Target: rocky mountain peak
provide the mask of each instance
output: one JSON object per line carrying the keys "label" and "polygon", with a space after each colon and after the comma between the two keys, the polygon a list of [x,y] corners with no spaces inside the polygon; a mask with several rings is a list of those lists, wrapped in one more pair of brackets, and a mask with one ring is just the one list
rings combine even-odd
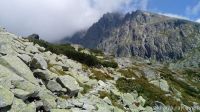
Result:
{"label": "rocky mountain peak", "polygon": [[[170,66],[140,58],[115,58],[111,56],[108,56],[97,50],[86,49],[78,45],[60,44],[52,44],[38,38],[38,35],[33,35],[26,38],[20,37],[0,29],[0,112],[105,112],[137,112],[142,111],[146,112],[175,111],[180,108],[186,110],[199,110],[200,103],[199,96],[200,89],[199,74],[200,58],[199,60],[200,49],[194,49],[193,53],[183,60]],[[134,43],[139,46],[141,37],[135,35],[133,39],[138,41],[138,43]],[[116,39],[112,39],[110,40],[117,43]],[[184,68],[184,67],[193,67],[193,69]],[[119,48],[123,51],[123,45]],[[184,38],[187,38],[186,33]],[[172,43],[177,45],[179,43]]]}
{"label": "rocky mountain peak", "polygon": [[119,57],[125,57],[138,56],[143,58],[147,58],[154,59],[161,61],[170,60],[176,60],[182,58],[184,54],[192,49],[198,45],[200,41],[200,32],[199,34],[200,25],[197,23],[185,20],[169,17],[162,15],[144,11],[138,10],[131,13],[125,15],[109,13],[104,15],[99,21],[91,26],[87,31],[83,37],[75,42],[81,44],[86,47],[91,48],[96,48]]}

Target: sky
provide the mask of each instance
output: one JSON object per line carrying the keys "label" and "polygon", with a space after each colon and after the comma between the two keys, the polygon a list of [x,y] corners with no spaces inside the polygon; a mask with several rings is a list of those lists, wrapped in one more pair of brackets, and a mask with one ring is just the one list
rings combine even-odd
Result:
{"label": "sky", "polygon": [[18,35],[25,36],[35,33],[39,34],[42,39],[52,42],[64,38],[64,37],[73,35],[75,32],[89,28],[92,24],[98,21],[102,16],[104,14],[108,12],[122,12],[124,13],[131,12],[138,9],[158,13],[163,14],[169,16],[186,19],[193,21],[200,22],[200,0],[0,0],[0,26],[6,28],[9,32],[14,33]]}

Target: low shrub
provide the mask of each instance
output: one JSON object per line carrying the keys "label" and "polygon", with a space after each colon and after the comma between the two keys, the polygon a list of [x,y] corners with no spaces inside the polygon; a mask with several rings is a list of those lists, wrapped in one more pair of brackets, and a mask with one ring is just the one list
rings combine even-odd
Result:
{"label": "low shrub", "polygon": [[116,62],[112,61],[104,61],[100,63],[102,64],[101,65],[105,67],[117,68],[118,66],[118,65]]}
{"label": "low shrub", "polygon": [[96,69],[91,69],[91,72],[94,74],[90,76],[91,79],[102,80],[102,81],[109,80],[113,80],[113,77],[109,76],[109,75],[104,73],[100,71],[94,70]]}
{"label": "low shrub", "polygon": [[169,105],[175,107],[176,107],[180,106],[180,102],[176,101],[172,96],[167,96],[165,95],[166,93],[156,86],[152,84],[148,83],[147,78],[146,80],[143,76],[142,78],[140,78],[133,80],[134,79],[119,78],[116,83],[116,86],[121,92],[128,93],[132,92],[136,90],[137,91],[139,95],[143,96],[147,101],[146,100],[146,105],[151,106],[153,106],[154,102],[157,101],[163,102],[164,104]]}
{"label": "low shrub", "polygon": [[[88,66],[97,66],[101,65],[105,67],[111,67],[116,68],[118,66],[117,63],[116,63],[112,61],[111,62],[107,61],[100,61],[93,55],[86,54],[81,52],[76,51],[74,47],[73,47],[69,44],[63,44],[57,45],[59,44],[53,44],[46,42],[47,41],[37,39],[29,38],[29,41],[34,42],[32,43],[37,44],[41,46],[46,48],[46,51],[50,51],[56,54],[63,54],[67,56],[69,58],[75,60],[79,62],[87,65]],[[103,53],[98,50],[93,50],[91,51],[99,54],[101,54]]]}

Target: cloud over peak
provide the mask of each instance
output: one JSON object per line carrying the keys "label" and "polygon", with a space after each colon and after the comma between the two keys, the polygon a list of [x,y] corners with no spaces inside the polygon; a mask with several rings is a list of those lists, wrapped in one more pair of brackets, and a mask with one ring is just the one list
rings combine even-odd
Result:
{"label": "cloud over peak", "polygon": [[148,0],[1,0],[0,7],[0,12],[1,16],[0,21],[0,25],[1,25],[10,31],[16,33],[20,35],[28,35],[34,33],[38,33],[43,39],[51,41],[57,40],[63,37],[71,35],[77,31],[87,28],[99,19],[103,14],[108,12],[123,11],[129,11],[137,9],[146,9]]}

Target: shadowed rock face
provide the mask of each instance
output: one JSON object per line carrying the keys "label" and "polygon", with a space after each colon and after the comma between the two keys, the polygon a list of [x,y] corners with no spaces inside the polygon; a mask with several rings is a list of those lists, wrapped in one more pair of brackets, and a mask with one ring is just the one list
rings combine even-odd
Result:
{"label": "shadowed rock face", "polygon": [[200,41],[200,24],[192,22],[185,20],[178,19],[152,13],[151,13],[138,10],[134,12],[129,13],[124,16],[114,13],[109,13],[104,15],[99,21],[89,28],[85,35],[79,35],[79,39],[77,39],[70,42],[81,44],[86,47],[91,48],[97,48],[109,53],[116,55],[114,56],[122,57],[139,56],[139,57],[156,59],[160,61],[169,60],[174,60],[182,58],[184,53],[185,53],[196,47]]}

